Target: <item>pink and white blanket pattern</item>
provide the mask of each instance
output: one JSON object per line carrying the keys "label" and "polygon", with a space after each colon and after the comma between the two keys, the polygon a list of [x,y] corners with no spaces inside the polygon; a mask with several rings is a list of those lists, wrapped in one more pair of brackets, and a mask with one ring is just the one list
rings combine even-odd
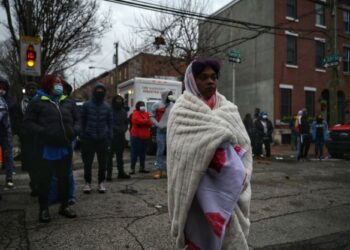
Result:
{"label": "pink and white blanket pattern", "polygon": [[247,174],[241,159],[245,152],[238,144],[234,146],[229,143],[224,143],[218,147],[210,164],[198,187],[198,189],[192,203],[187,219],[185,229],[185,237],[188,250],[212,250],[221,249],[226,230],[226,226],[230,223],[232,213],[242,191]]}

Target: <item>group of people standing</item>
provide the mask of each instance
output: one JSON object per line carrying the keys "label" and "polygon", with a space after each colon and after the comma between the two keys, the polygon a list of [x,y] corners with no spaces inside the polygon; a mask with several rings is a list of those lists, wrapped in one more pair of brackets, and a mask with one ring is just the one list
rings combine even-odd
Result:
{"label": "group of people standing", "polygon": [[309,159],[308,155],[311,142],[315,142],[315,158],[322,160],[324,156],[323,153],[324,144],[328,137],[328,125],[321,114],[317,115],[313,122],[312,120],[310,127],[310,123],[308,114],[307,109],[303,109],[297,112],[299,113],[290,121],[290,127],[292,136],[292,140],[296,140],[297,158],[298,161],[303,160],[307,160]]}
{"label": "group of people standing", "polygon": [[243,122],[250,138],[253,152],[254,159],[259,159],[263,157],[263,145],[265,149],[265,156],[268,160],[271,156],[271,146],[270,146],[273,141],[272,135],[274,128],[271,121],[268,118],[268,113],[263,111],[261,113],[259,108],[255,108],[254,119],[252,118],[250,113],[246,114],[244,118]]}

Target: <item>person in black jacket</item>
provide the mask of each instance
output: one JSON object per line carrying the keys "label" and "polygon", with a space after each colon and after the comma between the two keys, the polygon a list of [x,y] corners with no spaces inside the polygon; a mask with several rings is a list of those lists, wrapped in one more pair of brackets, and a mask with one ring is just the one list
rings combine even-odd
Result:
{"label": "person in black jacket", "polygon": [[68,172],[72,158],[72,141],[79,132],[79,119],[78,112],[74,103],[63,94],[62,79],[57,75],[45,75],[41,82],[41,89],[38,90],[37,95],[29,104],[24,117],[23,125],[27,131],[35,136],[33,148],[35,148],[37,157],[39,159],[38,166],[38,181],[39,203],[40,207],[39,218],[39,222],[50,222],[50,217],[48,207],[48,195],[53,172],[56,173],[58,180],[58,187],[61,205],[58,213],[68,218],[72,218],[77,217],[75,213],[68,205]]}
{"label": "person in black jacket", "polygon": [[272,123],[268,118],[268,116],[266,112],[261,112],[260,115],[260,119],[255,121],[254,126],[256,133],[256,153],[257,151],[256,157],[259,158],[262,154],[262,146],[264,143],[267,158],[270,158],[271,154],[271,149],[270,144],[273,140],[272,139],[273,127]]}
{"label": "person in black jacket", "polygon": [[109,105],[103,101],[106,94],[106,87],[101,83],[97,83],[93,90],[92,99],[84,103],[81,112],[81,125],[82,131],[81,135],[82,153],[82,157],[84,165],[84,173],[85,185],[83,189],[84,193],[91,193],[91,169],[95,153],[97,154],[98,164],[98,193],[105,193],[106,189],[104,183],[106,176],[106,167],[109,147],[113,136],[112,125],[112,111]]}
{"label": "person in black jacket", "polygon": [[115,153],[117,159],[118,179],[129,179],[130,175],[126,174],[124,170],[123,154],[125,145],[125,134],[128,128],[128,124],[127,113],[124,107],[124,100],[122,96],[117,95],[112,98],[113,120],[113,137],[107,165],[107,180],[112,181],[113,158]]}
{"label": "person in black jacket", "polygon": [[302,159],[308,160],[308,153],[310,146],[312,137],[311,136],[310,129],[310,125],[308,119],[308,114],[306,109],[303,109],[302,111],[302,115],[300,119],[299,128],[299,134],[300,146],[298,152],[297,159],[298,161]]}

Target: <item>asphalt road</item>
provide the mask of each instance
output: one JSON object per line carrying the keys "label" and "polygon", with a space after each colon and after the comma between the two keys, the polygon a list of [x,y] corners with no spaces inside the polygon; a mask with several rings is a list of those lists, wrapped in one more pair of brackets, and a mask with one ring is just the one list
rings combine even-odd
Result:
{"label": "asphalt road", "polygon": [[[16,187],[12,190],[2,190],[3,198],[0,202],[0,249],[173,249],[174,243],[169,234],[170,228],[167,211],[166,179],[154,180],[151,174],[136,174],[132,179],[120,181],[115,178],[107,186],[108,190],[106,194],[99,194],[96,190],[97,171],[95,165],[93,177],[93,191],[90,195],[82,194],[83,180],[83,170],[77,156],[74,169],[77,185],[77,202],[74,208],[79,216],[75,219],[67,219],[57,215],[58,205],[50,207],[52,222],[48,224],[38,224],[38,207],[36,198],[30,197],[27,174],[18,170],[15,179]],[[255,162],[252,184],[253,196],[251,207],[251,229],[249,244],[252,249],[350,249],[350,160],[334,160],[299,162],[289,159]],[[153,158],[148,156],[148,166],[150,170],[153,165]],[[2,172],[1,180],[5,179]],[[128,161],[125,169],[129,168]]]}

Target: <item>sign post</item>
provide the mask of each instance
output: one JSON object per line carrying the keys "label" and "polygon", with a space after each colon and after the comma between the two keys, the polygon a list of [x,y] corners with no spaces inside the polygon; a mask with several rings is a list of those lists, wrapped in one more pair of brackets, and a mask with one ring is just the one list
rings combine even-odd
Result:
{"label": "sign post", "polygon": [[233,77],[232,84],[232,102],[235,102],[235,78],[236,63],[241,63],[241,56],[239,51],[233,49],[228,52],[229,62],[233,62],[233,66],[232,71],[233,75],[231,76]]}
{"label": "sign post", "polygon": [[21,74],[29,76],[41,76],[41,38],[37,37],[25,36],[21,36],[20,41],[20,64]]}

